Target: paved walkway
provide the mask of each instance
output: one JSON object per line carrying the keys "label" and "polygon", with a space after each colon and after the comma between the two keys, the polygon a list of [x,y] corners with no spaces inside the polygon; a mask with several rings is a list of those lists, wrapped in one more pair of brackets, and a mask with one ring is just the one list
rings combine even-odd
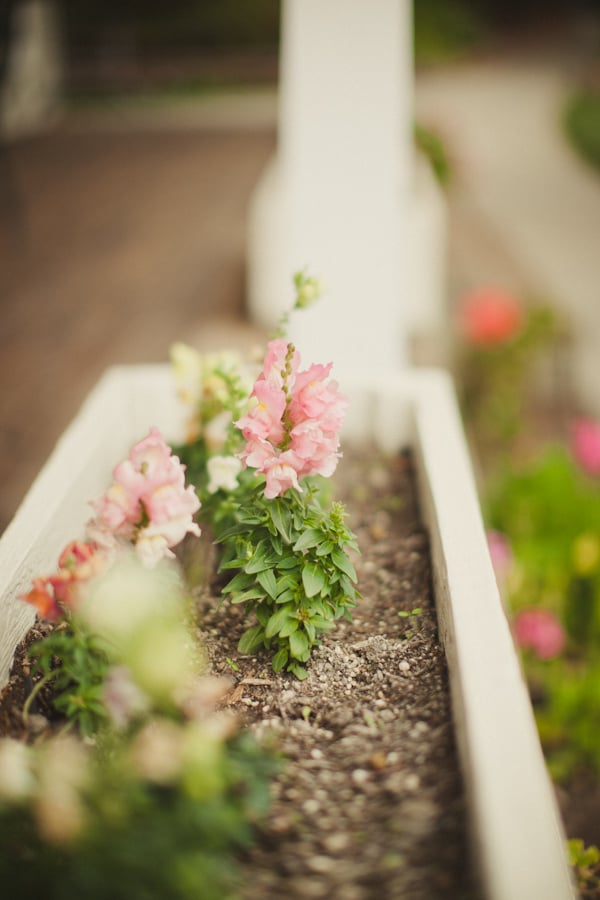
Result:
{"label": "paved walkway", "polygon": [[565,100],[574,83],[572,66],[560,62],[507,60],[465,65],[422,74],[417,81],[417,111],[420,118],[442,131],[456,167],[456,183],[450,194],[450,270],[452,295],[474,286],[494,283],[552,303],[564,315],[574,334],[573,371],[574,386],[584,409],[600,415],[600,175],[577,157],[563,134],[561,120]]}
{"label": "paved walkway", "polygon": [[84,127],[82,122],[13,145],[0,171],[0,329],[0,531],[5,527],[34,476],[104,368],[115,363],[166,361],[170,343],[181,338],[203,347],[251,341],[254,333],[244,319],[245,220],[248,197],[274,145],[274,131],[264,128],[161,123],[160,127],[133,123],[128,127]]}
{"label": "paved walkway", "polygon": [[[53,445],[104,368],[113,363],[164,360],[172,340],[184,338],[206,347],[235,342],[245,345],[257,336],[244,313],[245,214],[250,193],[275,144],[276,99],[272,91],[162,108],[159,117],[147,109],[78,116],[47,135],[21,141],[0,159],[0,531],[6,524]],[[598,357],[600,345],[600,178],[577,159],[561,135],[559,117],[569,78],[559,64],[494,62],[454,67],[419,75],[416,88],[418,118],[443,132],[456,168],[456,181],[449,195],[449,268],[451,301],[467,288],[491,282],[551,300],[570,318],[576,339],[576,384],[584,405],[600,414]]]}

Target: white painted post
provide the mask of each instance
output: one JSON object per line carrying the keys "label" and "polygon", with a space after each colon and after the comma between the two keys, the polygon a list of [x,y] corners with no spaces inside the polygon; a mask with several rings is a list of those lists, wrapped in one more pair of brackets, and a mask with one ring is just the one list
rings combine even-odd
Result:
{"label": "white painted post", "polygon": [[306,359],[334,360],[341,368],[388,371],[404,365],[407,355],[406,311],[412,304],[410,265],[409,207],[413,165],[412,64],[412,21],[410,0],[283,0],[278,155],[257,191],[251,211],[249,245],[249,300],[251,312],[260,323],[270,327],[291,302],[291,273],[306,266],[329,285],[328,299],[292,318],[290,333]]}

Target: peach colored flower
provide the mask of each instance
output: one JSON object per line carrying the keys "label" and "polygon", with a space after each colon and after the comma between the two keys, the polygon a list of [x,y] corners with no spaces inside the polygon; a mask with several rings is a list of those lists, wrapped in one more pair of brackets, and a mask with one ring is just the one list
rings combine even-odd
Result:
{"label": "peach colored flower", "polygon": [[485,288],[471,292],[463,297],[459,306],[459,324],[462,334],[471,343],[485,348],[502,344],[516,337],[522,328],[524,320],[523,310],[515,297],[511,294],[502,290],[493,288]]}
{"label": "peach colored flower", "polygon": [[539,659],[546,660],[556,657],[562,652],[566,642],[566,637],[563,629],[557,618],[551,611],[541,608],[531,608],[520,611],[514,618],[514,633],[517,644],[524,649],[530,649]]}
{"label": "peach colored flower", "polygon": [[58,565],[58,571],[53,575],[35,578],[30,592],[21,598],[35,607],[40,617],[49,621],[56,621],[62,617],[66,610],[76,610],[79,605],[83,591],[92,577],[104,569],[108,560],[95,543],[87,542],[73,541],[62,551]]}

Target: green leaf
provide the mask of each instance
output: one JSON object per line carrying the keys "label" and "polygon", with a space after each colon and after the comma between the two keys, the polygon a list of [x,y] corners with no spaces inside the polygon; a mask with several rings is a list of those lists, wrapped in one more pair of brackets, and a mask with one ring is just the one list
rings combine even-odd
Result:
{"label": "green leaf", "polygon": [[243,568],[248,561],[247,557],[238,557],[233,559],[226,562],[222,562],[219,567],[219,572],[220,572],[232,569],[239,569]]}
{"label": "green leaf", "polygon": [[310,648],[307,636],[303,631],[298,630],[289,635],[290,655],[301,662],[306,662],[310,656]]}
{"label": "green leaf", "polygon": [[253,586],[254,580],[255,579],[243,572],[238,572],[222,589],[222,593],[233,593],[245,590]]}
{"label": "green leaf", "polygon": [[271,598],[275,600],[277,596],[277,581],[274,573],[272,569],[267,569],[257,574],[257,580],[264,590]]}
{"label": "green leaf", "polygon": [[308,563],[303,567],[302,574],[302,580],[305,593],[309,598],[321,593],[325,584],[325,575],[320,567],[313,563]]}
{"label": "green leaf", "polygon": [[298,680],[303,680],[307,678],[308,674],[307,670],[299,663],[293,660],[288,666],[288,670],[295,675]]}
{"label": "green leaf", "polygon": [[289,656],[289,652],[287,647],[283,647],[274,655],[272,662],[272,667],[274,672],[278,672],[282,670],[288,662]]}
{"label": "green leaf", "polygon": [[252,600],[263,600],[265,593],[263,589],[256,587],[241,592],[236,592],[234,596],[232,596],[231,601],[234,604],[245,602]]}
{"label": "green leaf", "polygon": [[288,544],[291,542],[292,530],[292,524],[287,506],[282,500],[274,500],[270,508],[271,517],[274,525],[278,532]]}
{"label": "green leaf", "polygon": [[334,548],[334,545],[331,541],[327,540],[316,548],[316,557],[329,556]]}
{"label": "green leaf", "polygon": [[295,543],[293,549],[297,552],[303,552],[316,546],[322,542],[323,538],[323,533],[317,529],[309,528],[304,531]]}
{"label": "green leaf", "polygon": [[316,629],[314,623],[309,620],[304,620],[304,629],[307,635],[309,641],[311,645],[314,644],[316,637]]}
{"label": "green leaf", "polygon": [[335,547],[332,551],[331,558],[335,566],[347,575],[354,583],[357,579],[356,571],[354,567],[346,553],[338,547]]}
{"label": "green leaf", "polygon": [[285,556],[277,560],[277,568],[281,570],[292,569],[298,566],[298,558],[292,554],[288,555],[290,556]]}
{"label": "green leaf", "polygon": [[294,632],[298,630],[300,623],[297,617],[291,617],[287,621],[282,628],[279,633],[280,638],[288,637]]}
{"label": "green leaf", "polygon": [[255,614],[258,621],[264,628],[269,620],[271,613],[270,605],[262,604],[259,603],[255,609]]}
{"label": "green leaf", "polygon": [[265,637],[270,638],[281,631],[281,629],[289,619],[291,612],[290,607],[283,607],[273,614],[269,619],[265,629]]}
{"label": "green leaf", "polygon": [[264,632],[263,628],[260,624],[250,628],[243,634],[238,643],[238,652],[244,655],[251,655],[264,644]]}

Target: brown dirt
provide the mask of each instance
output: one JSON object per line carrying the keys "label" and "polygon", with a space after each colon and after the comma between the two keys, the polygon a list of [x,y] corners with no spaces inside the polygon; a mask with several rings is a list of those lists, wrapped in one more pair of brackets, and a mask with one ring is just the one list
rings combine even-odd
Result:
{"label": "brown dirt", "polygon": [[[456,759],[445,658],[439,642],[432,596],[428,540],[418,514],[411,460],[401,455],[389,466],[379,459],[365,467],[358,456],[343,460],[335,495],[346,500],[362,554],[356,561],[362,598],[351,623],[340,622],[313,654],[307,679],[301,682],[288,675],[273,675],[267,656],[239,657],[235,646],[246,624],[240,606],[224,606],[215,611],[213,594],[201,597],[202,620],[214,671],[234,678],[229,703],[259,736],[274,734],[286,758],[285,768],[273,785],[271,816],[245,863],[244,900],[268,900],[285,894],[291,898],[323,897],[356,900],[385,897],[418,900],[474,898],[478,895],[468,855],[463,787]],[[398,614],[417,608],[423,612],[407,618]]]}

